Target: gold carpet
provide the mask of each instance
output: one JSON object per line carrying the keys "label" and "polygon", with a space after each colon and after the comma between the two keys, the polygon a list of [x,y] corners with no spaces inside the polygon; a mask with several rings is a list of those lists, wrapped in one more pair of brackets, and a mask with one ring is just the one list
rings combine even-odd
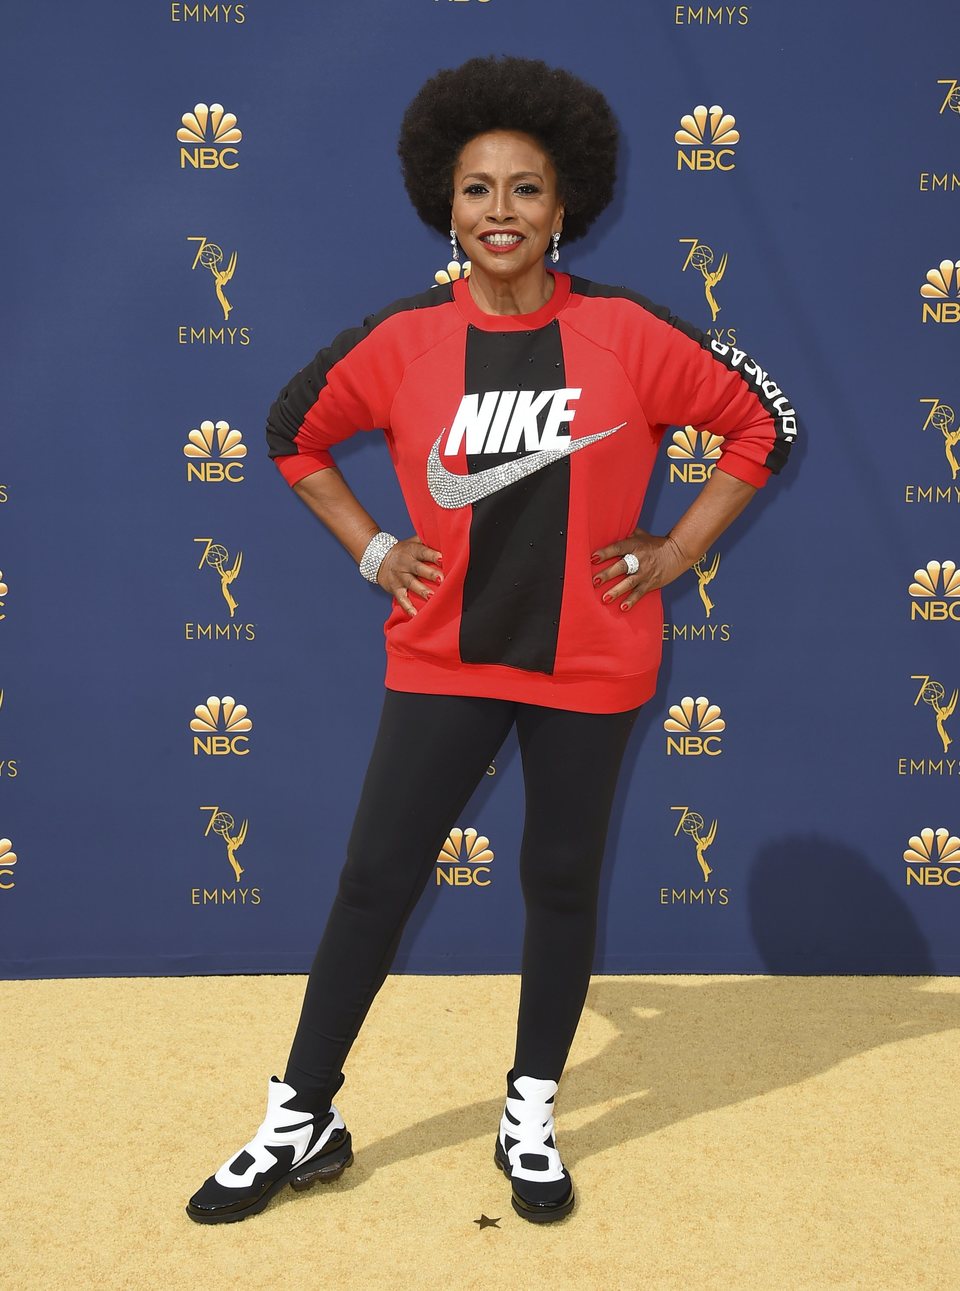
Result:
{"label": "gold carpet", "polygon": [[303,990],[302,976],[0,982],[5,1032],[2,1051],[4,1217],[0,1285],[13,1291],[230,1291],[377,1289],[449,1291],[567,1291],[723,1291],[840,1288],[886,1291],[959,1287],[960,1130],[956,1094],[960,1039],[960,979],[691,976],[595,978],[557,1103],[558,1142],[579,1194],[576,1209],[563,1223],[535,1226],[517,1218],[491,1156],[513,1044],[517,977],[390,977],[351,1056],[337,1102],[353,1135],[356,1160],[339,1181],[298,1194],[286,1187],[260,1215],[238,1224],[200,1227],[185,1217],[183,1203],[206,1177],[253,1135],[265,1111],[267,1078],[282,1071]]}

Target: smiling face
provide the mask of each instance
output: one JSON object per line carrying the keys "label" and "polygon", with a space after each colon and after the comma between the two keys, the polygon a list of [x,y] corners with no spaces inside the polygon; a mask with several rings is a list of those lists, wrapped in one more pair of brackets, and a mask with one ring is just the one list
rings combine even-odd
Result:
{"label": "smiling face", "polygon": [[473,265],[473,272],[513,284],[546,276],[544,261],[553,233],[562,230],[564,208],[558,194],[556,173],[549,157],[532,137],[522,133],[498,130],[476,136],[464,147],[453,172],[452,223],[461,246]]}

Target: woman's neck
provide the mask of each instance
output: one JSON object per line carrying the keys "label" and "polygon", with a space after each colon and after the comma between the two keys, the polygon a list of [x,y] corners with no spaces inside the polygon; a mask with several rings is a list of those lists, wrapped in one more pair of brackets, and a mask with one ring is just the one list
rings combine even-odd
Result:
{"label": "woman's neck", "polygon": [[555,280],[545,267],[539,267],[539,274],[532,274],[520,281],[496,279],[474,268],[468,280],[470,292],[475,303],[484,313],[506,315],[534,313],[549,301],[555,288]]}

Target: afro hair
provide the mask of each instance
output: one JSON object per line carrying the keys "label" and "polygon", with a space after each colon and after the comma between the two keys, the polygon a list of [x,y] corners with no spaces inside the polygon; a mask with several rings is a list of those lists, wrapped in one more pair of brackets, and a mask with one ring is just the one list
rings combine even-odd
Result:
{"label": "afro hair", "polygon": [[398,147],[406,189],[421,220],[445,236],[449,230],[454,167],[465,145],[478,135],[495,130],[518,131],[535,138],[548,155],[557,173],[559,194],[564,204],[564,240],[568,243],[582,236],[613,198],[619,131],[615,116],[602,93],[565,69],[552,68],[542,61],[509,56],[474,57],[457,68],[441,70],[424,84],[403,115]]}

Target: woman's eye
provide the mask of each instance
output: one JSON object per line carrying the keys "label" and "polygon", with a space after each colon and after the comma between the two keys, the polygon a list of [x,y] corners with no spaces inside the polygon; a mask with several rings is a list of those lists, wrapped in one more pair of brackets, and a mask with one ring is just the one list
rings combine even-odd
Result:
{"label": "woman's eye", "polygon": [[464,191],[466,195],[477,195],[486,191],[485,185],[479,184],[472,184],[465,189]]}
{"label": "woman's eye", "polygon": [[535,184],[523,184],[518,186],[517,192],[523,195],[534,195],[540,191]]}

